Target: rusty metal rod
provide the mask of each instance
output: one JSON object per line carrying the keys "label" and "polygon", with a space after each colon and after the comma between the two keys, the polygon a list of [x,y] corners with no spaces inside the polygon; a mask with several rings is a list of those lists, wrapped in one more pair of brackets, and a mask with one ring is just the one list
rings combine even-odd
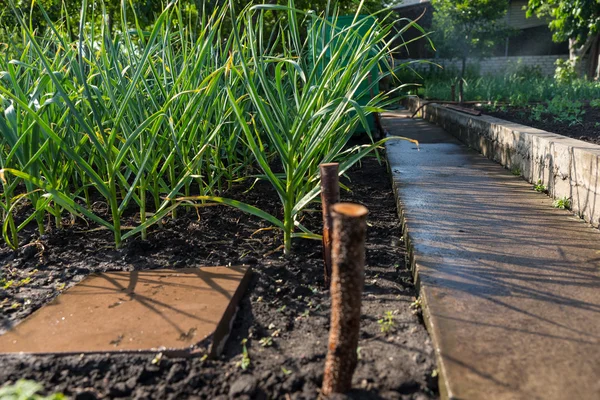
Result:
{"label": "rusty metal rod", "polygon": [[322,394],[327,396],[333,393],[347,393],[351,388],[352,377],[357,363],[357,349],[360,325],[361,307],[361,300],[364,282],[365,245],[367,208],[359,204],[347,203],[338,203],[331,207],[331,214],[333,219],[332,252],[333,267],[332,271],[331,294],[332,305],[331,310],[331,323],[329,336],[328,353],[326,358]]}
{"label": "rusty metal rod", "polygon": [[340,201],[339,178],[339,163],[325,163],[320,165],[321,183],[321,197],[322,205],[323,227],[323,237],[322,242],[323,246],[324,272],[325,287],[329,287],[331,279],[331,243],[332,221],[330,211],[331,206]]}

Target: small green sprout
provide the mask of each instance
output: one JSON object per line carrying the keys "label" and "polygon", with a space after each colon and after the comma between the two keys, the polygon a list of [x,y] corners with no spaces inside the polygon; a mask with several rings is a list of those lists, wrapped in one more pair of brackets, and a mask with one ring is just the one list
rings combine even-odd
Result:
{"label": "small green sprout", "polygon": [[410,308],[413,310],[418,310],[422,308],[422,302],[420,298],[411,303]]}
{"label": "small green sprout", "polygon": [[248,339],[244,339],[241,341],[242,347],[242,359],[238,364],[238,365],[241,369],[245,371],[249,368],[251,364],[251,360],[246,346],[247,340]]}
{"label": "small green sprout", "polygon": [[29,276],[20,281],[17,285],[18,287],[23,286],[31,282],[31,277]]}
{"label": "small green sprout", "polygon": [[259,342],[262,347],[269,347],[273,345],[273,341],[272,337],[264,337],[260,339]]}
{"label": "small green sprout", "polygon": [[163,353],[161,352],[155,356],[151,362],[151,364],[156,365],[160,365],[161,361],[163,357]]}
{"label": "small green sprout", "polygon": [[541,178],[540,181],[539,179],[535,185],[534,183],[534,187],[533,187],[536,192],[543,193],[547,192],[547,187],[544,185],[543,184]]}
{"label": "small green sprout", "polygon": [[386,312],[383,318],[378,320],[377,322],[380,326],[380,329],[382,333],[389,333],[395,325],[394,316],[392,311],[386,311]]}

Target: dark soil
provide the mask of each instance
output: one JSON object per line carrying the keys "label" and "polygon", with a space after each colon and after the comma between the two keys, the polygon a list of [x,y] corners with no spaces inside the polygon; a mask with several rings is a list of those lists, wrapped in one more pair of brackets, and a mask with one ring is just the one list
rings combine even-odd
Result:
{"label": "dark soil", "polygon": [[[146,242],[139,239],[128,241],[121,250],[114,250],[109,232],[92,228],[79,221],[68,228],[50,233],[40,238],[31,233],[18,253],[0,247],[0,279],[13,284],[0,291],[0,320],[3,330],[21,320],[93,271],[194,267],[204,265],[251,264],[255,272],[238,314],[224,353],[219,360],[158,358],[154,355],[0,356],[0,385],[24,378],[39,381],[47,392],[61,392],[78,399],[111,398],[164,399],[195,398],[202,399],[253,398],[315,399],[318,395],[322,379],[328,333],[330,305],[328,291],[323,288],[321,247],[317,241],[297,241],[292,258],[283,258],[279,250],[280,238],[272,231],[255,232],[266,224],[231,208],[206,207],[197,212],[180,213],[178,220],[166,220],[162,228],[154,227]],[[367,244],[367,260],[359,350],[360,357],[350,398],[418,399],[437,398],[437,375],[433,348],[418,310],[411,308],[416,292],[404,262],[405,252],[401,237],[401,229],[387,171],[373,159],[365,159],[362,168],[349,172],[351,192],[342,193],[342,200],[364,203],[370,210]],[[279,213],[277,198],[267,185],[245,194],[239,190],[237,199],[256,204],[273,213]],[[240,367],[243,338],[248,339],[247,345],[251,364],[245,372]],[[385,334],[379,321],[390,310],[394,316],[393,323]],[[303,221],[309,226],[318,227],[321,211],[316,210]],[[272,345],[264,348],[258,341],[264,337],[272,337]]]}
{"label": "dark soil", "polygon": [[583,108],[584,113],[580,122],[573,123],[557,121],[555,116],[550,114],[542,114],[540,122],[531,118],[532,112],[530,108],[526,107],[513,107],[497,108],[493,110],[479,108],[483,113],[491,116],[548,131],[591,143],[600,144],[600,108],[587,106]]}

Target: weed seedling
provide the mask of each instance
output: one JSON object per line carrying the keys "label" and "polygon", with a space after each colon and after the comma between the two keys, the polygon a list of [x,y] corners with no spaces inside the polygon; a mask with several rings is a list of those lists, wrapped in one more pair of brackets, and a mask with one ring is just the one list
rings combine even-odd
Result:
{"label": "weed seedling", "polygon": [[242,359],[238,364],[238,365],[241,369],[245,371],[246,370],[250,367],[251,363],[251,362],[247,348],[246,343],[247,343],[247,339],[243,339],[241,343],[242,345]]}
{"label": "weed seedling", "polygon": [[422,303],[420,298],[411,303],[410,307],[413,313],[414,314],[415,314],[419,313],[422,308]]}
{"label": "weed seedling", "polygon": [[163,357],[163,353],[161,352],[155,356],[151,362],[151,364],[156,365],[160,365],[160,363]]}
{"label": "weed seedling", "polygon": [[273,345],[273,341],[272,337],[262,337],[259,342],[262,347],[269,347]]}
{"label": "weed seedling", "polygon": [[511,173],[515,176],[521,176],[521,172],[520,168],[513,168],[511,171]]}
{"label": "weed seedling", "polygon": [[385,316],[377,321],[380,326],[380,328],[381,332],[386,334],[390,332],[395,325],[394,316],[392,311],[386,311]]}
{"label": "weed seedling", "polygon": [[534,184],[534,187],[533,187],[536,192],[542,193],[546,193],[547,191],[547,187],[544,185],[543,184],[541,180],[538,180],[536,184]]}
{"label": "weed seedling", "polygon": [[571,203],[570,204],[570,200],[568,197],[564,197],[562,198],[561,198],[554,200],[553,205],[554,208],[565,209],[570,209]]}

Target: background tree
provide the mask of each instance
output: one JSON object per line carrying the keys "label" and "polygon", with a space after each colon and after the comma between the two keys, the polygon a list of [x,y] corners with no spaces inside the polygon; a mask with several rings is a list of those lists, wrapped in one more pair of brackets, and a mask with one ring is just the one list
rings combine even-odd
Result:
{"label": "background tree", "polygon": [[[549,27],[553,32],[553,39],[558,42],[569,40],[570,59],[578,72],[586,72],[589,77],[599,77],[598,61],[600,50],[600,1],[596,0],[528,0],[527,16],[550,17]],[[590,50],[590,55],[586,66],[581,63],[583,56]]]}
{"label": "background tree", "polygon": [[447,58],[457,58],[461,60],[460,80],[464,77],[467,57],[481,57],[487,55],[500,40],[505,38],[509,31],[501,19],[505,16],[508,9],[508,0],[431,0],[434,8],[433,23],[433,41],[438,49],[440,56]]}
{"label": "background tree", "polygon": [[[33,29],[41,30],[46,27],[46,21],[42,11],[42,7],[46,12],[50,20],[54,22],[61,22],[68,26],[74,38],[77,34],[81,4],[81,0],[13,0],[16,7],[30,24]],[[149,27],[163,8],[163,1],[140,0],[126,0],[127,17],[130,24],[134,22],[133,15],[137,17],[142,27]],[[338,6],[341,14],[355,13],[360,1],[356,0],[339,0],[335,1],[321,0],[299,0],[294,3],[298,9],[307,10],[324,11],[328,4]],[[203,13],[211,14],[215,10],[231,0],[178,0],[187,13],[187,18],[200,20]],[[104,0],[104,4],[111,29],[120,26],[122,0]],[[0,0],[0,5],[6,5],[0,11],[0,34],[16,24],[7,0]],[[259,4],[279,4],[286,5],[289,0],[232,0],[236,10],[241,10],[250,3]],[[365,0],[363,4],[363,10],[367,13],[379,10],[384,6],[381,0]],[[95,14],[88,13],[91,18],[99,18],[101,14],[100,2],[96,2]],[[0,37],[1,42],[6,38]]]}

